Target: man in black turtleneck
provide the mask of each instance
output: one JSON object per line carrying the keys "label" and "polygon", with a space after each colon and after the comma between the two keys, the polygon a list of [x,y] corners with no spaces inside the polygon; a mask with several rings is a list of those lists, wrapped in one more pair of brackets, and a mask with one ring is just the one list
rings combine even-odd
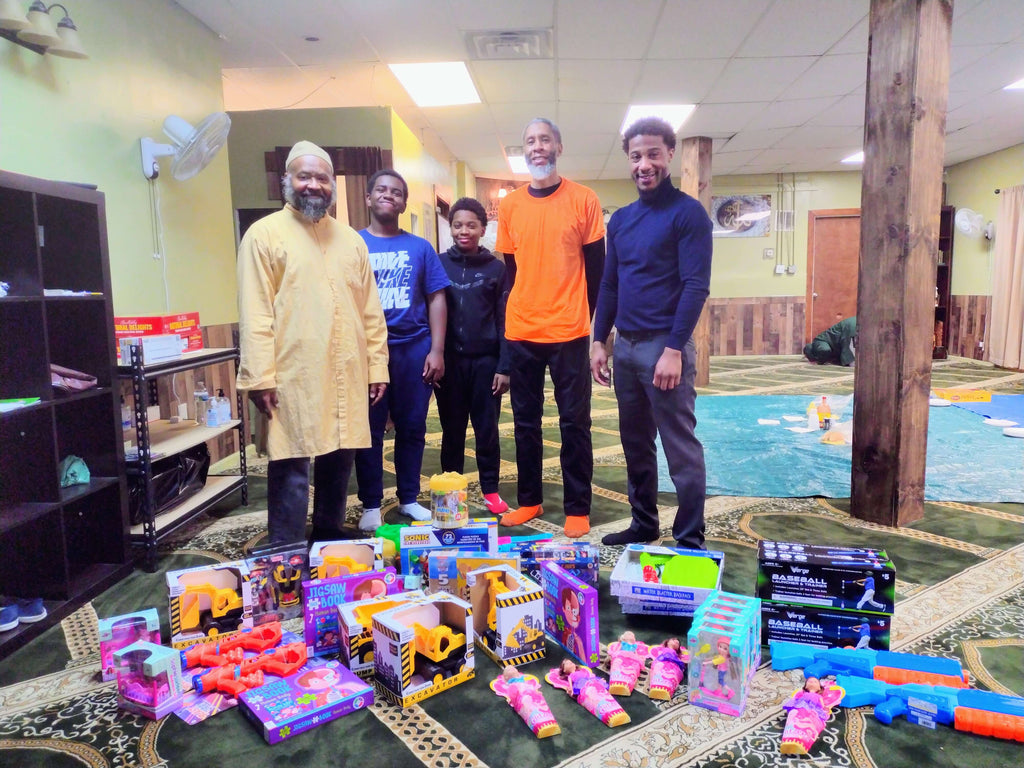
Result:
{"label": "man in black turtleneck", "polygon": [[626,461],[632,520],[629,529],[604,536],[602,544],[623,544],[660,539],[660,526],[657,506],[658,472],[655,438],[659,433],[679,502],[671,533],[679,546],[703,549],[706,481],[703,447],[695,435],[695,351],[692,335],[709,292],[712,246],[712,222],[699,202],[671,185],[669,166],[675,150],[675,134],[670,125],[660,118],[643,118],[628,128],[622,143],[640,199],[614,213],[609,222],[605,268],[599,292],[591,354],[591,372],[596,383],[608,387],[612,381],[605,344],[614,324],[619,333],[615,346],[615,392],[619,408],[620,434]]}

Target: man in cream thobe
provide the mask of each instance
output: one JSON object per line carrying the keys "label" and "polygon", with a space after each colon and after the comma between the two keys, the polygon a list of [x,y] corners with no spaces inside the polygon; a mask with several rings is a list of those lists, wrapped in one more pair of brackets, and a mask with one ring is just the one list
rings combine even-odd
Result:
{"label": "man in cream thobe", "polygon": [[236,384],[268,419],[268,530],[272,544],[304,540],[309,491],[309,462],[314,457],[313,540],[342,537],[348,482],[355,449],[370,446],[368,406],[382,397],[388,382],[387,330],[365,244],[356,231],[325,214],[335,199],[334,171],[329,155],[318,146],[302,140],[290,151],[282,184],[286,207],[254,223],[243,237],[238,256],[241,361]]}

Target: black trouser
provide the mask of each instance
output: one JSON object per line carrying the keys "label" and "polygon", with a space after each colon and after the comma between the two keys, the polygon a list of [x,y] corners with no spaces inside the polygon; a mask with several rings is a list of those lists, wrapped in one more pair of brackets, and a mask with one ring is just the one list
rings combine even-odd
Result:
{"label": "black trouser", "polygon": [[475,438],[475,451],[481,489],[484,494],[496,493],[498,489],[500,454],[498,427],[501,397],[493,395],[492,388],[498,360],[495,356],[471,357],[454,353],[445,354],[445,373],[440,385],[435,391],[439,416],[443,433],[440,459],[442,471],[464,472],[467,425],[472,422]]}
{"label": "black trouser", "polygon": [[549,369],[554,388],[561,435],[561,463],[564,493],[564,510],[566,515],[588,516],[590,512],[593,459],[591,432],[591,378],[589,366],[589,337],[584,337],[569,342],[553,343],[539,343],[524,341],[509,341],[510,379],[510,398],[514,417],[518,482],[518,505],[523,506],[539,505],[543,500],[542,473],[543,451],[542,419],[544,408],[545,371]]}

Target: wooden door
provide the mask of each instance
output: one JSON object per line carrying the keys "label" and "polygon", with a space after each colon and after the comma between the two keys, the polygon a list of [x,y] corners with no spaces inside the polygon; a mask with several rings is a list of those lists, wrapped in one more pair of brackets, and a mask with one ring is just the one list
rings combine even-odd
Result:
{"label": "wooden door", "polygon": [[860,235],[860,208],[809,211],[805,343],[838,321],[856,315]]}

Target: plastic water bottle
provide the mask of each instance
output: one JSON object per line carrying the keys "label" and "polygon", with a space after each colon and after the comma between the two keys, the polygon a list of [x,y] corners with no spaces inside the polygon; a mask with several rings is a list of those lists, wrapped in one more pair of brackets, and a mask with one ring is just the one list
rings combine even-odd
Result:
{"label": "plastic water bottle", "polygon": [[806,411],[807,419],[807,429],[812,430],[819,427],[817,407],[815,402],[812,401],[808,406]]}
{"label": "plastic water bottle", "polygon": [[831,410],[826,396],[822,396],[820,404],[817,405],[818,424],[820,430],[827,430],[831,428]]}
{"label": "plastic water bottle", "polygon": [[210,398],[204,382],[200,381],[196,385],[194,392],[195,418],[198,425],[206,425],[206,417],[208,402]]}
{"label": "plastic water bottle", "polygon": [[225,395],[223,388],[218,389],[216,400],[218,413],[218,423],[224,424],[231,420],[231,405],[229,400]]}

